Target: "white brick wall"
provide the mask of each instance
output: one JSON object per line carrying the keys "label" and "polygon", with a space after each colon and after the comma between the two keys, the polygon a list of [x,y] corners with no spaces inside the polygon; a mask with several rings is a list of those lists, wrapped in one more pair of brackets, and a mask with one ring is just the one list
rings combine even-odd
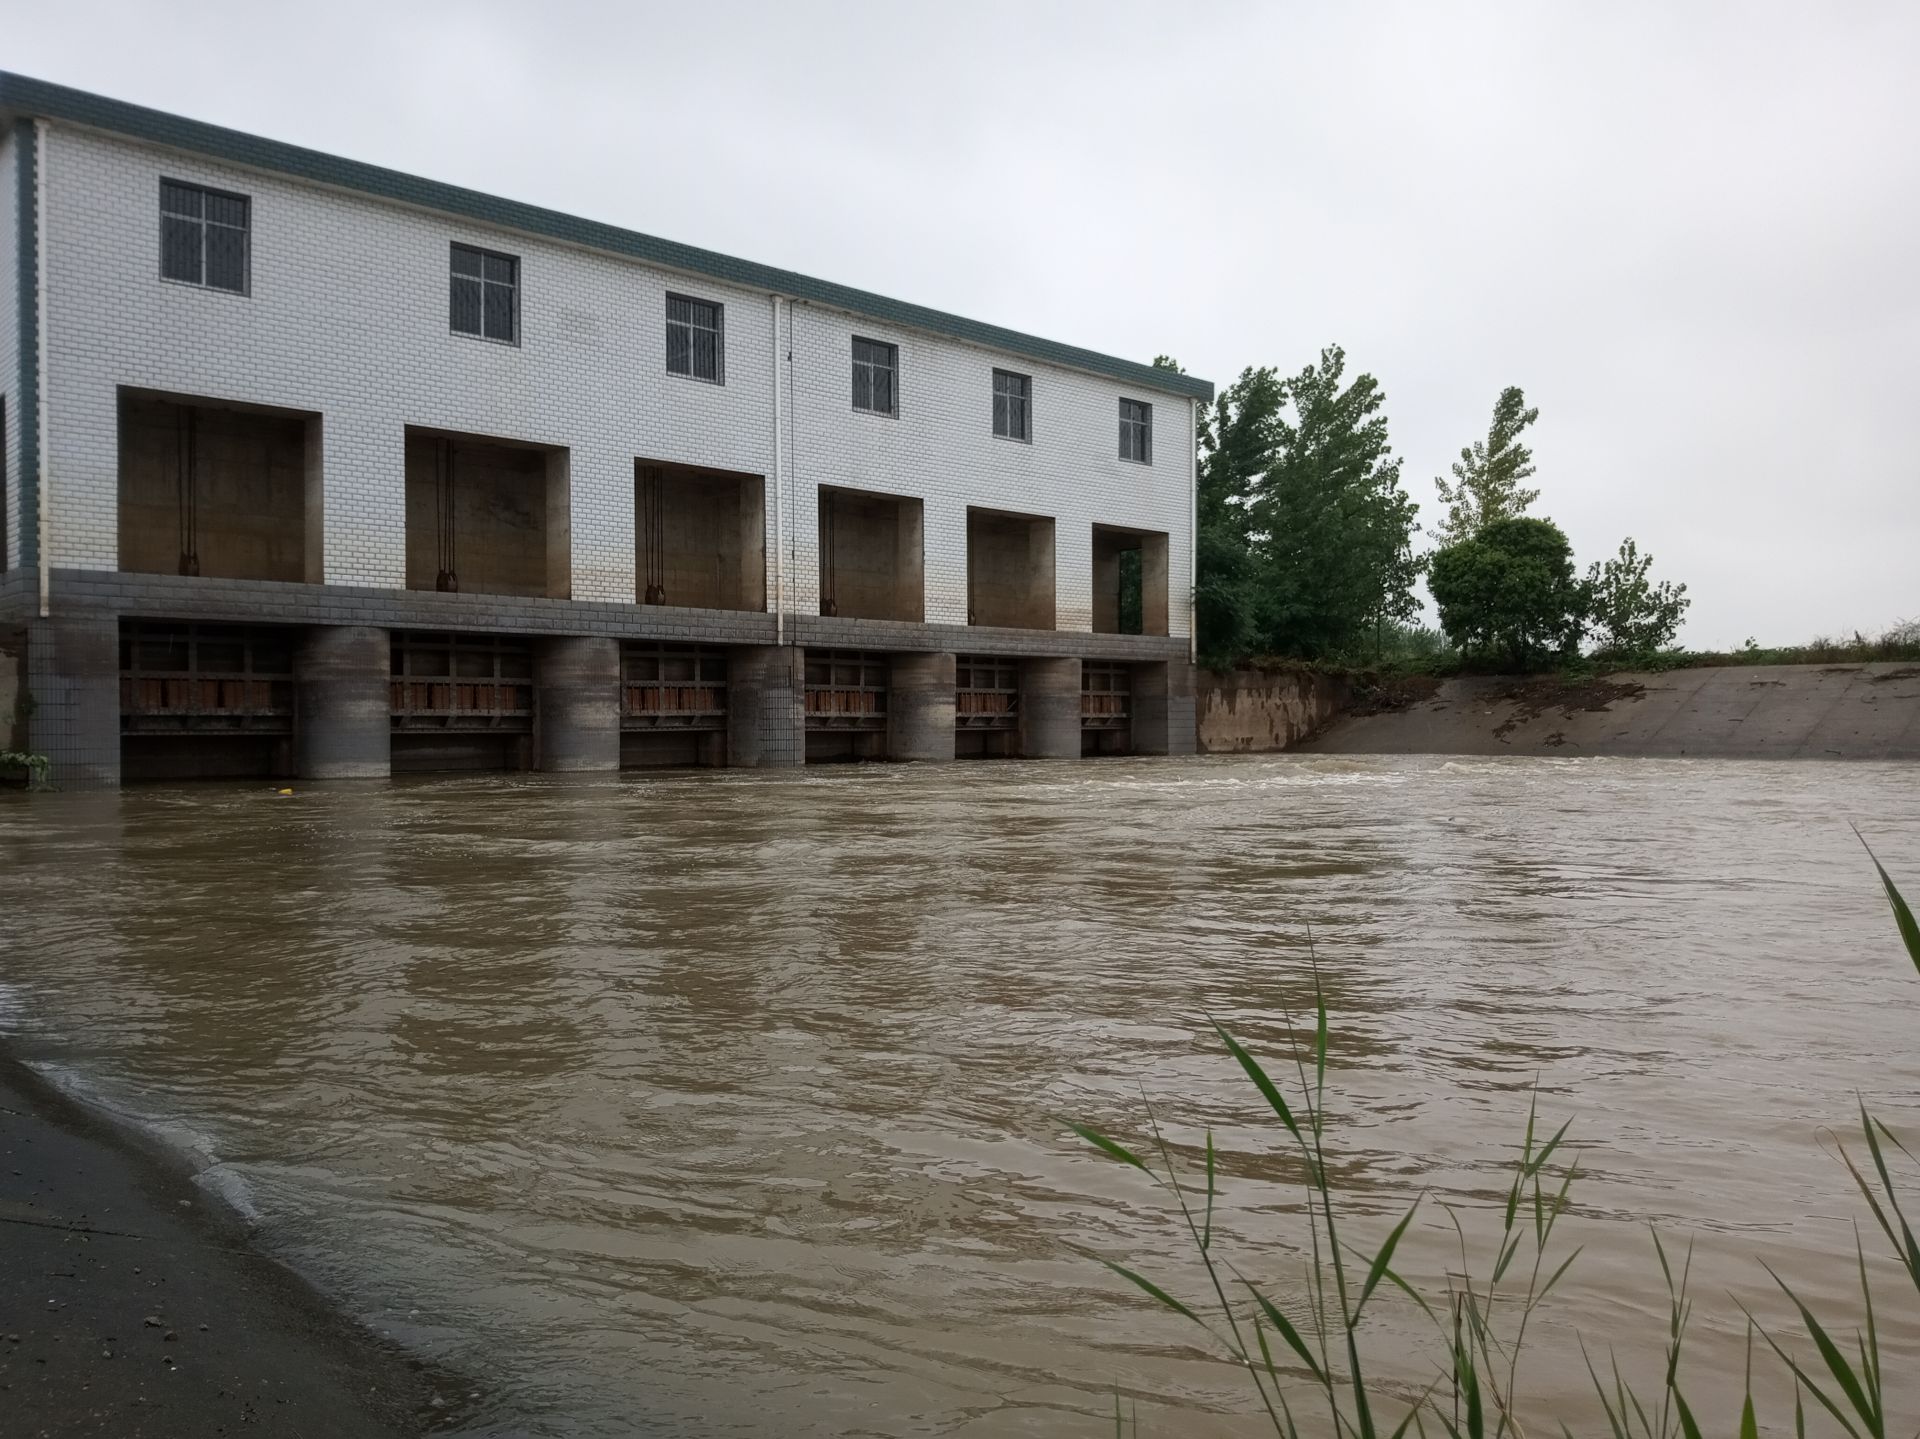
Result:
{"label": "white brick wall", "polygon": [[4,477],[4,547],[0,549],[0,570],[15,568],[20,564],[20,399],[18,343],[19,339],[17,295],[19,226],[17,178],[18,146],[10,129],[0,129],[0,395],[5,407],[5,444],[0,453],[0,477]]}
{"label": "white brick wall", "polygon": [[[125,385],[318,411],[325,417],[325,569],[329,583],[404,586],[403,428],[421,425],[565,446],[571,451],[574,598],[633,601],[633,464],[637,457],[762,474],[772,473],[772,310],[767,294],[668,273],[646,265],[57,126],[49,152],[51,550],[56,566],[111,570],[116,564],[116,388]],[[965,508],[971,504],[1056,518],[1059,628],[1090,628],[1090,529],[1096,521],[1170,533],[1172,632],[1188,633],[1190,402],[802,304],[792,306],[794,342],[786,430],[788,610],[817,610],[816,487],[825,482],[924,498],[928,621],[965,622]],[[252,198],[252,295],[238,296],[158,280],[158,182],[161,175],[242,192]],[[457,239],[521,257],[523,343],[513,348],[448,333],[448,243]],[[664,294],[670,288],[726,304],[726,385],[715,386],[664,374]],[[901,415],[895,420],[851,410],[849,342],[854,332],[900,345]],[[1002,441],[991,434],[991,369],[996,365],[1033,375],[1033,444]],[[1117,399],[1124,393],[1154,403],[1154,465],[1117,460]]]}

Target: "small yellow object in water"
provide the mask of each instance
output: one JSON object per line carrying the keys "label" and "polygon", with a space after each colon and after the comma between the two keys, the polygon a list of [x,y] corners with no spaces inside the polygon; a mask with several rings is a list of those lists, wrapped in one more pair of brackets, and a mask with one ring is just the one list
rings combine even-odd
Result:
{"label": "small yellow object in water", "polygon": [[284,796],[291,796],[295,792],[290,788],[282,788],[277,791],[278,794]]}

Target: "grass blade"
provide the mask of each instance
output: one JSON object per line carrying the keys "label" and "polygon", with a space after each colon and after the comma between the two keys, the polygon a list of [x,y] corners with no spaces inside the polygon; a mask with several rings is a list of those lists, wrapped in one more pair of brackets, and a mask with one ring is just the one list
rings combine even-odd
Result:
{"label": "grass blade", "polygon": [[1677,1389],[1672,1393],[1685,1439],[1703,1439],[1701,1431],[1683,1395]]}
{"label": "grass blade", "polygon": [[1538,1298],[1542,1300],[1547,1296],[1583,1250],[1584,1245],[1575,1248],[1550,1276],[1539,1290]]}
{"label": "grass blade", "polygon": [[1099,1262],[1137,1287],[1167,1308],[1182,1315],[1212,1334],[1212,1328],[1199,1315],[1142,1275],[1115,1262],[1096,1255]]}
{"label": "grass blade", "polygon": [[1393,1253],[1418,1209],[1420,1201],[1416,1201],[1390,1233],[1371,1263],[1368,1274],[1353,1310],[1350,1326],[1358,1323],[1363,1309],[1383,1276],[1388,1270]]}
{"label": "grass blade", "polygon": [[1750,1320],[1747,1333],[1743,1385],[1744,1398],[1739,1430],[1739,1439],[1758,1439],[1757,1420],[1752,1392],[1752,1363],[1753,1327]]}
{"label": "grass blade", "polygon": [[1206,1184],[1204,1222],[1201,1247],[1203,1253],[1211,1248],[1211,1225],[1216,1189],[1216,1154],[1211,1127],[1206,1132],[1205,1165],[1205,1180]]}
{"label": "grass blade", "polygon": [[1842,1150],[1842,1155],[1883,1230],[1893,1243],[1916,1286],[1920,1289],[1920,1247],[1899,1204],[1897,1192],[1876,1132],[1877,1121],[1872,1118],[1861,1103],[1860,1110],[1862,1125],[1873,1163],[1886,1195],[1887,1207],[1898,1224],[1898,1235],[1878,1203],[1876,1197]]}
{"label": "grass blade", "polygon": [[1057,1121],[1110,1156],[1145,1173],[1151,1174],[1151,1170],[1139,1157],[1123,1146],[1099,1132],[1070,1120],[1055,1117]]}
{"label": "grass blade", "polygon": [[1484,1439],[1485,1429],[1484,1406],[1477,1371],[1470,1348],[1462,1344],[1455,1344],[1455,1378],[1466,1404],[1464,1432],[1468,1439]]}
{"label": "grass blade", "polygon": [[1827,1368],[1849,1403],[1876,1439],[1882,1434],[1875,1411],[1851,1365],[1811,1311],[1769,1266],[1768,1272],[1797,1309],[1808,1333]]}
{"label": "grass blade", "polygon": [[[1347,1353],[1359,1439],[1377,1439],[1367,1388],[1353,1330],[1349,1327],[1347,1331]],[[1470,1439],[1480,1439],[1479,1435],[1470,1433]]]}
{"label": "grass blade", "polygon": [[1316,1380],[1324,1386],[1327,1382],[1327,1377],[1297,1329],[1276,1306],[1247,1281],[1241,1280],[1268,1322],[1302,1361]]}
{"label": "grass blade", "polygon": [[1801,1397],[1803,1393],[1811,1393],[1816,1400],[1836,1421],[1849,1436],[1859,1439],[1859,1431],[1838,1404],[1825,1393],[1793,1356],[1788,1353],[1768,1331],[1757,1323],[1749,1311],[1748,1318],[1772,1351],[1788,1369],[1794,1378],[1796,1389],[1796,1432],[1804,1437],[1804,1417]]}
{"label": "grass blade", "polygon": [[1860,1243],[1856,1226],[1856,1256],[1864,1308],[1865,1334],[1857,1340],[1867,1393],[1873,1405],[1876,1428],[1882,1432],[1885,1427],[1884,1397],[1882,1390],[1877,1327],[1870,1288],[1864,1262],[1864,1251]]}
{"label": "grass blade", "polygon": [[1213,1022],[1214,1029],[1226,1047],[1258,1089],[1292,1136],[1304,1144],[1300,1127],[1281,1093],[1250,1053],[1243,1047],[1217,1022]]}
{"label": "grass blade", "polygon": [[[1920,970],[1920,924],[1886,871],[1862,836],[1861,841],[1876,869],[1895,917],[1896,925],[1905,947],[1917,970]],[[1855,833],[1859,837],[1857,827]]]}

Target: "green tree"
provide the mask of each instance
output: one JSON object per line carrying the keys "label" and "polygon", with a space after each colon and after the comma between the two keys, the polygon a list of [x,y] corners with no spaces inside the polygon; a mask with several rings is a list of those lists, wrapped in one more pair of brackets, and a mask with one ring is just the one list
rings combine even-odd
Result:
{"label": "green tree", "polygon": [[1577,648],[1585,612],[1585,593],[1576,577],[1568,537],[1549,520],[1522,517],[1496,520],[1482,526],[1475,535],[1440,548],[1431,557],[1429,582],[1444,632],[1455,646],[1470,656],[1500,659],[1523,671]]}
{"label": "green tree", "polygon": [[1220,390],[1211,409],[1202,413],[1197,504],[1197,573],[1195,591],[1199,654],[1209,663],[1223,666],[1245,658],[1256,642],[1260,567],[1250,533],[1250,506],[1253,494],[1275,462],[1281,442],[1280,414],[1286,402],[1285,388],[1273,368],[1247,368],[1236,381]]}
{"label": "green tree", "polygon": [[1656,652],[1672,644],[1690,602],[1684,585],[1665,580],[1656,585],[1649,579],[1653,556],[1639,554],[1635,540],[1626,538],[1615,557],[1590,567],[1585,581],[1589,625],[1598,635],[1597,652],[1625,655],[1644,655]]}
{"label": "green tree", "polygon": [[1521,482],[1535,474],[1532,452],[1519,438],[1538,418],[1538,407],[1527,408],[1522,388],[1510,385],[1498,396],[1487,438],[1462,448],[1459,461],[1451,466],[1454,482],[1436,478],[1440,501],[1447,507],[1447,515],[1435,534],[1442,546],[1467,539],[1492,522],[1521,516],[1539,496],[1539,490],[1521,489]]}
{"label": "green tree", "polygon": [[1400,486],[1400,461],[1391,454],[1382,388],[1371,374],[1344,383],[1345,352],[1336,344],[1283,385],[1293,413],[1277,412],[1271,422],[1277,450],[1264,475],[1253,485],[1248,509],[1260,640],[1268,652],[1310,658],[1353,653],[1365,647],[1379,622],[1413,615],[1412,584],[1419,567],[1411,552],[1417,506]]}

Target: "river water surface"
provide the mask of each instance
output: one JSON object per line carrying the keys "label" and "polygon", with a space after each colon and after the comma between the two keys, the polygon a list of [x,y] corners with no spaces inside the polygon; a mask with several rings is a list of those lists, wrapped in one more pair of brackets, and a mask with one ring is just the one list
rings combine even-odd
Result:
{"label": "river water surface", "polygon": [[[1897,1127],[1920,1123],[1920,991],[1850,823],[1920,892],[1920,768],[1875,765],[1276,757],[608,777],[446,777],[362,788],[205,786],[0,801],[0,1032],[19,1054],[198,1150],[210,1183],[258,1214],[262,1239],[353,1310],[482,1381],[471,1432],[493,1435],[1103,1435],[1120,1394],[1150,1435],[1256,1434],[1243,1376],[1075,1247],[1120,1259],[1198,1300],[1197,1270],[1161,1195],[1066,1132],[1060,1114],[1142,1139],[1148,1103],[1189,1157],[1211,1124],[1222,1158],[1221,1250],[1292,1303],[1306,1230],[1282,1135],[1206,1028],[1210,1014],[1277,1062],[1293,1010],[1312,1003],[1309,933],[1333,1014],[1332,1143],[1359,1237],[1371,1243],[1424,1191],[1400,1265],[1414,1285],[1438,1294],[1461,1261],[1444,1202],[1483,1240],[1536,1082],[1544,1118],[1572,1119],[1583,1170],[1563,1232],[1586,1248],[1540,1318],[1529,1390],[1541,1415],[1592,1417],[1575,1335],[1636,1365],[1658,1348],[1666,1310],[1646,1226],[1696,1248],[1695,1393],[1721,1403],[1742,1362],[1740,1299],[1776,1313],[1759,1259],[1834,1307],[1846,1305],[1856,1205],[1821,1127],[1847,1125],[1856,1090]],[[1414,1307],[1390,1293],[1366,1327],[1374,1362],[1405,1387],[1426,1383],[1438,1350]],[[1894,1371],[1920,1368],[1912,1303],[1880,1316]]]}

